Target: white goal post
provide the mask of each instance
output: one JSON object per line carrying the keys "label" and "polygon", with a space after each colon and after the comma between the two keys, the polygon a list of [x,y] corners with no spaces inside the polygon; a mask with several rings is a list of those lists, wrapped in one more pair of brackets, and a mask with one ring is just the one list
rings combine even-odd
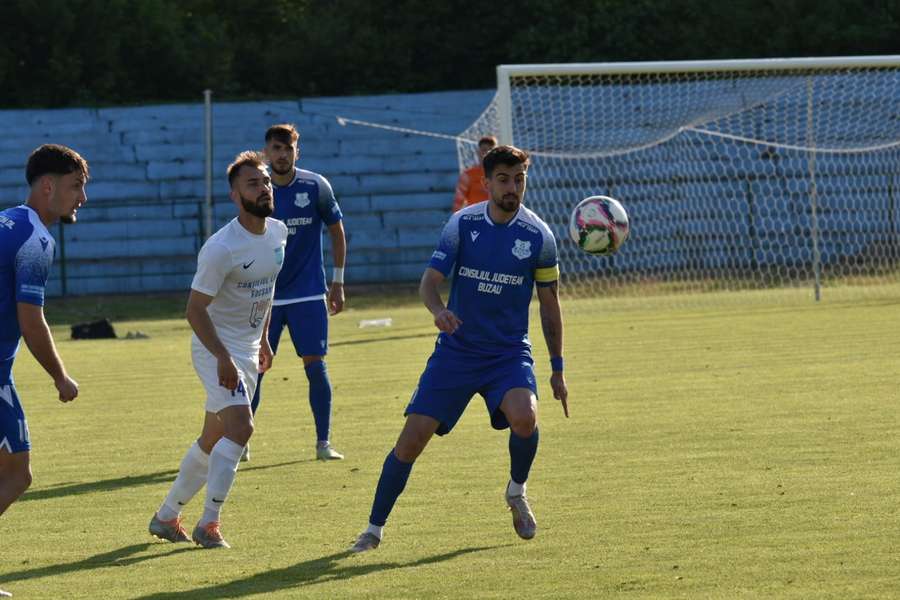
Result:
{"label": "white goal post", "polygon": [[[498,91],[491,105],[459,138],[458,151],[461,168],[477,160],[474,147],[480,135],[493,134],[532,153],[527,203],[549,222],[560,242],[562,270],[570,293],[585,294],[622,290],[643,295],[652,291],[740,290],[777,287],[805,289],[818,300],[824,288],[882,288],[900,284],[900,56],[498,66]],[[632,218],[632,236],[617,256],[597,259],[580,253],[565,234],[569,211],[581,198],[601,193],[621,200]]]}

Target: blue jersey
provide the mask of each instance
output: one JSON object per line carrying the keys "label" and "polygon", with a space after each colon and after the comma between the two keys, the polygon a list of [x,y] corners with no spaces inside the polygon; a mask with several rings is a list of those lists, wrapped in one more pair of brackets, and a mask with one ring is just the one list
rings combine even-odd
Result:
{"label": "blue jersey", "polygon": [[444,228],[437,248],[431,258],[429,266],[452,278],[448,307],[463,323],[453,335],[441,333],[438,338],[438,350],[445,349],[480,355],[531,354],[528,333],[529,307],[535,285],[549,285],[558,280],[558,253],[555,239],[549,228],[535,213],[523,206],[508,224],[494,224],[488,213],[490,201],[465,208],[454,214]]}
{"label": "blue jersey", "polygon": [[273,304],[280,305],[300,301],[324,299],[327,292],[321,242],[323,226],[333,225],[343,218],[329,182],[321,175],[295,167],[295,176],[288,186],[273,185],[275,210],[272,216],[282,221],[288,226],[288,236],[283,267],[277,279]]}
{"label": "blue jersey", "polygon": [[21,302],[43,306],[45,287],[53,257],[55,242],[35,211],[23,205],[0,212],[0,295],[0,385],[11,383],[11,370],[19,345],[21,335],[17,312],[17,303]]}

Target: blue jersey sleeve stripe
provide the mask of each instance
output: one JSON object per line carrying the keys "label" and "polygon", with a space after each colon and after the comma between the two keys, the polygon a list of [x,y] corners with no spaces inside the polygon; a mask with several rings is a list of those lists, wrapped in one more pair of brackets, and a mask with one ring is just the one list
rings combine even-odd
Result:
{"label": "blue jersey sleeve stripe", "polygon": [[459,218],[460,212],[453,215],[444,227],[437,247],[433,253],[429,262],[429,266],[441,272],[445,277],[449,275],[457,258],[460,237],[459,230]]}
{"label": "blue jersey sleeve stripe", "polygon": [[45,303],[44,287],[20,285],[16,294],[16,302],[25,303],[39,306],[43,306]]}
{"label": "blue jersey sleeve stripe", "polygon": [[337,204],[335,203],[332,209],[325,214],[321,215],[323,223],[327,226],[330,226],[342,221],[342,214]]}
{"label": "blue jersey sleeve stripe", "polygon": [[439,250],[435,250],[429,262],[428,266],[442,273],[447,278],[450,274],[455,261],[447,261],[447,254]]}
{"label": "blue jersey sleeve stripe", "polygon": [[45,286],[49,275],[51,257],[49,253],[49,239],[43,237],[32,227],[31,232],[18,249],[15,255],[14,263],[15,275],[15,301],[42,306],[44,305]]}
{"label": "blue jersey sleeve stripe", "polygon": [[313,175],[318,187],[318,193],[317,210],[322,221],[329,226],[334,224],[342,219],[342,214],[330,182],[323,176],[319,174],[314,174],[310,172]]}

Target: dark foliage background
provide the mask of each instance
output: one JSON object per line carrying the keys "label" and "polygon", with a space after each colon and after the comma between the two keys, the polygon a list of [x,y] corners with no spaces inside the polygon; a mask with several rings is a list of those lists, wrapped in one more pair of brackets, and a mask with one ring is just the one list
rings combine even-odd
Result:
{"label": "dark foliage background", "polygon": [[270,0],[260,3],[237,0],[3,0],[0,5],[0,107],[109,105],[198,99],[203,89],[212,88],[220,100],[488,88],[494,86],[496,64],[646,60],[671,60],[889,54],[900,53],[900,1],[808,0],[655,1],[651,0],[520,0],[514,3],[420,0]]}

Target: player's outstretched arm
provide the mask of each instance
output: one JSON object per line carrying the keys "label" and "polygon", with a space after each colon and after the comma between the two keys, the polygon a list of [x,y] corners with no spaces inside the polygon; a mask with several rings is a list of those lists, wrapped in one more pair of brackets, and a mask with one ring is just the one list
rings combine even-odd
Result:
{"label": "player's outstretched arm", "polygon": [[217,360],[217,366],[219,385],[233,391],[237,388],[238,380],[237,369],[228,351],[222,343],[208,314],[207,308],[214,298],[192,289],[189,298],[186,311],[186,317],[198,339]]}
{"label": "player's outstretched arm", "polygon": [[328,307],[330,315],[335,315],[339,313],[343,310],[345,299],[343,272],[346,260],[346,238],[342,220],[328,226],[328,231],[331,239],[332,255],[335,272],[328,295]]}
{"label": "player's outstretched arm", "polygon": [[463,322],[452,312],[446,307],[440,296],[439,287],[445,278],[441,272],[429,266],[423,274],[420,284],[419,291],[420,297],[428,310],[433,314],[435,326],[441,331],[452,335]]}
{"label": "player's outstretched arm", "polygon": [[553,371],[550,382],[556,399],[560,400],[566,417],[569,416],[567,400],[568,392],[562,368],[563,328],[562,312],[558,292],[558,281],[545,286],[538,286],[538,297],[540,304],[540,313],[543,332],[553,366]]}
{"label": "player's outstretched arm", "polygon": [[57,352],[50,329],[45,320],[42,306],[20,302],[17,305],[17,315],[21,333],[30,351],[38,362],[51,377],[59,393],[59,399],[63,402],[67,402],[76,398],[78,394],[78,385],[76,381],[69,377]]}

